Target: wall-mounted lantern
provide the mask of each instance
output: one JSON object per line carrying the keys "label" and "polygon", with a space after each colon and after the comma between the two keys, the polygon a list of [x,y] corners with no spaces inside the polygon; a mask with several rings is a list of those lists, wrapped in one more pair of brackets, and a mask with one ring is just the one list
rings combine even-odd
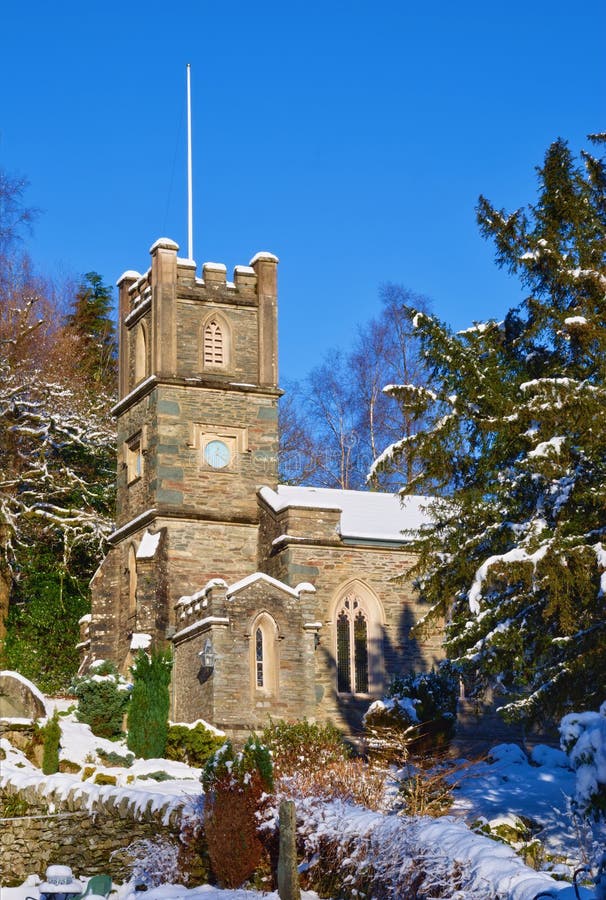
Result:
{"label": "wall-mounted lantern", "polygon": [[216,655],[210,638],[207,638],[203,649],[197,654],[201,659],[203,667],[209,670],[213,670],[216,659]]}

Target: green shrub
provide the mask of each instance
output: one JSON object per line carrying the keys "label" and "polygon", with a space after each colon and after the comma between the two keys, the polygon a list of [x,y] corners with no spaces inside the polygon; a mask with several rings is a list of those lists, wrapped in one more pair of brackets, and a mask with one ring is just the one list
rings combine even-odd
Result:
{"label": "green shrub", "polygon": [[184,725],[172,725],[168,727],[165,757],[171,760],[182,762],[192,766],[203,767],[211,756],[215,753],[224,742],[224,738],[217,735],[207,728],[202,722],[198,722],[195,726],[191,727]]}
{"label": "green shrub", "polygon": [[127,681],[121,676],[113,663],[106,661],[100,661],[93,665],[86,675],[77,677],[72,683],[72,689],[78,700],[77,718],[81,722],[88,724],[95,735],[108,738],[116,737],[122,733],[122,722],[129,700],[129,686]]}
{"label": "green shrub", "polygon": [[99,785],[116,785],[117,781],[115,776],[104,773],[97,773],[94,778],[93,783]]}
{"label": "green shrub", "polygon": [[138,652],[131,670],[133,677],[133,688],[128,713],[127,725],[128,729],[127,746],[138,757],[147,759],[163,757],[166,749],[170,700],[169,689],[172,665],[172,659],[169,650],[154,650],[148,655],[143,649]]}
{"label": "green shrub", "polygon": [[261,734],[261,739],[271,752],[276,770],[281,774],[291,774],[300,770],[308,772],[320,770],[333,763],[350,757],[350,749],[344,742],[342,734],[332,723],[319,724],[309,723],[306,719],[292,723],[281,720],[275,721],[271,720]]}
{"label": "green shrub", "polygon": [[255,736],[251,736],[247,741],[242,751],[235,750],[230,740],[225,741],[209,760],[205,766],[201,776],[201,781],[206,792],[212,792],[218,782],[227,782],[235,787],[245,787],[249,784],[251,772],[258,774],[264,790],[269,791],[273,790],[273,765],[271,751]]}
{"label": "green shrub", "polygon": [[108,767],[115,766],[130,768],[135,760],[134,754],[130,753],[123,755],[113,751],[108,752],[98,747],[95,752],[101,761],[103,765]]}
{"label": "green shrub", "polygon": [[264,853],[264,849],[258,834],[257,819],[262,797],[273,788],[273,777],[271,753],[256,737],[251,737],[241,752],[236,752],[229,740],[207,762],[201,778],[206,794],[204,809],[204,827],[211,867],[220,885],[227,888],[238,887],[250,878],[259,865]]}
{"label": "green shrub", "polygon": [[66,759],[61,759],[59,762],[59,767],[58,771],[65,774],[79,774],[83,767],[79,764]]}
{"label": "green shrub", "polygon": [[52,717],[43,728],[43,749],[42,770],[44,774],[48,775],[56,773],[59,769],[59,751],[61,735],[58,713],[56,709]]}
{"label": "green shrub", "polygon": [[138,776],[139,780],[144,780],[148,779],[153,780],[157,782],[162,782],[175,779],[170,775],[162,770],[142,774]]}

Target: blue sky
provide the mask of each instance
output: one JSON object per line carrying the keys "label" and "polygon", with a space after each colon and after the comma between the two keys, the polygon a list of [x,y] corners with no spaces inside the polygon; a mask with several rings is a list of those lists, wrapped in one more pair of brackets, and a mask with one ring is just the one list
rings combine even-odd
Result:
{"label": "blue sky", "polygon": [[512,209],[534,199],[537,166],[550,142],[562,135],[576,152],[586,144],[585,135],[606,127],[606,5],[600,0],[571,4],[553,0],[411,3],[404,0],[333,2],[211,2],[207,0],[71,2],[30,1],[3,5],[0,62],[0,166],[29,178],[28,200],[43,210],[29,248],[38,267],[59,277],[96,270],[112,285],[124,269],[146,270],[149,246],[161,235],[177,240],[186,256],[185,64],[192,64],[194,167],[194,255],[200,269],[204,260],[245,265],[257,250],[270,250],[280,256],[280,334],[282,379],[302,377],[332,346],[349,346],[360,324],[379,311],[378,286],[392,280],[432,299],[434,312],[457,329],[483,317],[500,316],[520,298],[516,284],[494,266],[492,248],[478,236],[473,209],[481,192],[496,205]]}

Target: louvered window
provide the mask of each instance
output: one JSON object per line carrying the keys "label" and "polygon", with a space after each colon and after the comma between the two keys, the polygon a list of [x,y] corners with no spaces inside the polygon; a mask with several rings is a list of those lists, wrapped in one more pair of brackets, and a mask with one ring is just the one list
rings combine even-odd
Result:
{"label": "louvered window", "polygon": [[213,319],[206,326],[204,330],[204,366],[223,366],[225,363],[225,342],[223,330],[221,326],[217,321]]}
{"label": "louvered window", "polygon": [[367,617],[358,600],[355,596],[347,596],[337,616],[337,688],[339,693],[368,693],[369,687],[368,658],[368,626]]}

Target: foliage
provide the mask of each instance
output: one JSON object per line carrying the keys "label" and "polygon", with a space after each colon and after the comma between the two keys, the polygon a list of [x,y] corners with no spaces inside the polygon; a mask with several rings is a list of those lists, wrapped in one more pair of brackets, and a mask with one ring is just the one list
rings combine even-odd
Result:
{"label": "foliage", "polygon": [[[0,638],[8,622],[8,634],[0,665],[15,667],[48,691],[65,690],[79,663],[72,646],[78,641],[77,622],[85,610],[88,583],[104,551],[106,538],[112,529],[115,471],[115,432],[110,413],[114,400],[112,383],[93,382],[91,374],[82,370],[82,336],[66,326],[64,313],[73,285],[57,285],[40,276],[21,247],[22,237],[36,215],[24,202],[25,181],[0,171]],[[57,632],[60,624],[66,626],[61,641]],[[46,637],[43,622],[53,622]]]}
{"label": "foliage", "polygon": [[412,672],[394,677],[388,691],[388,697],[401,699],[408,698],[414,705],[418,721],[423,722],[430,722],[444,717],[451,721],[456,718],[457,700],[459,691],[458,676],[446,661],[436,669],[432,668],[429,672],[421,673]]}
{"label": "foliage", "polygon": [[132,765],[135,759],[134,755],[130,753],[123,755],[113,751],[108,752],[102,748],[97,747],[95,751],[103,765],[110,767],[114,766],[119,767],[130,768]]}
{"label": "foliage", "polygon": [[149,655],[143,650],[138,650],[132,670],[133,688],[129,706],[127,724],[128,730],[127,745],[135,755],[146,759],[163,757],[166,749],[170,700],[169,688],[172,666],[172,657],[170,651],[153,649]]}
{"label": "foliage", "polygon": [[131,870],[129,882],[135,887],[139,886],[147,888],[151,888],[172,883],[187,883],[188,879],[187,872],[182,870],[180,863],[179,847],[176,841],[159,836],[154,838],[139,839],[132,842],[121,853],[131,860],[130,866]]}
{"label": "foliage", "polygon": [[89,272],[85,276],[77,291],[72,304],[72,310],[66,321],[68,333],[76,338],[80,360],[80,366],[87,379],[94,384],[100,384],[109,391],[114,392],[116,388],[117,368],[116,362],[117,346],[112,310],[112,288],[104,284],[101,276],[95,272]]}
{"label": "foliage", "polygon": [[219,782],[224,782],[236,788],[246,788],[250,782],[251,774],[256,773],[263,789],[270,792],[273,788],[273,764],[270,750],[255,736],[251,736],[247,741],[241,751],[237,751],[230,740],[225,741],[208,761],[201,775],[201,781],[205,791],[211,793]]}
{"label": "foliage", "polygon": [[13,818],[25,816],[29,814],[29,806],[26,800],[17,794],[5,794],[3,791],[0,795],[0,815],[4,818]]}
{"label": "foliage", "polygon": [[390,816],[366,812],[358,818],[353,828],[344,826],[352,811],[347,804],[335,800],[328,811],[325,804],[317,804],[312,797],[298,803],[298,835],[304,846],[305,856],[310,862],[303,876],[303,886],[317,891],[320,895],[353,900],[360,897],[371,897],[375,900],[390,900],[394,898],[439,898],[475,900],[486,900],[488,887],[486,880],[478,875],[476,865],[463,865],[449,854],[442,851],[435,838],[429,843],[421,839],[419,833],[427,828],[427,819]]}
{"label": "foliage", "polygon": [[398,802],[403,813],[410,816],[431,816],[438,817],[444,815],[452,804],[452,790],[459,780],[464,769],[471,765],[466,762],[453,763],[437,756],[432,751],[429,755],[415,759],[414,764],[408,762],[398,774]]}
{"label": "foliage", "polygon": [[570,764],[576,774],[575,794],[572,803],[573,812],[595,820],[606,819],[606,700],[597,712],[570,713],[562,718],[560,725],[561,748],[568,756]]}
{"label": "foliage", "polygon": [[261,741],[271,752],[276,773],[285,774],[292,774],[302,769],[308,772],[321,770],[332,763],[341,761],[349,757],[351,749],[344,743],[342,733],[330,722],[322,724],[310,723],[306,719],[295,722],[287,722],[283,720],[271,720],[261,734]]}
{"label": "foliage", "polygon": [[167,759],[183,762],[192,766],[201,767],[205,765],[208,760],[224,743],[224,739],[207,728],[201,721],[194,726],[170,724],[168,728],[165,755]]}
{"label": "foliage", "polygon": [[373,756],[402,764],[411,753],[417,755],[442,747],[453,737],[455,728],[458,692],[458,677],[447,662],[425,674],[413,672],[395,677],[390,686],[387,699],[372,703],[364,718],[364,725],[369,749]]}
{"label": "foliage", "polygon": [[[229,888],[238,887],[250,878],[262,859],[264,848],[258,834],[257,819],[262,797],[273,788],[273,777],[271,756],[268,749],[255,737],[250,737],[242,751],[235,751],[230,741],[226,742],[207,763],[201,778],[206,794],[204,810],[204,827],[212,869],[220,885]],[[239,827],[234,828],[235,821]]]}
{"label": "foliage", "polygon": [[[425,380],[424,364],[418,352],[419,343],[412,327],[407,308],[411,303],[426,309],[427,301],[396,285],[386,284],[381,291],[382,307],[380,315],[361,327],[354,349],[348,355],[332,349],[322,364],[312,371],[304,383],[289,385],[286,396],[280,403],[280,479],[286,483],[303,483],[332,488],[363,489],[367,487],[367,475],[371,462],[386,445],[404,433],[409,434],[415,424],[415,415],[399,406],[383,389],[385,384]],[[378,481],[384,488],[393,481],[392,473],[383,472]]]}
{"label": "foliage", "polygon": [[61,729],[57,709],[52,716],[43,729],[43,751],[42,770],[45,775],[55,774],[59,769],[59,753],[61,734]]}
{"label": "foliage", "polygon": [[66,689],[78,667],[79,657],[76,646],[80,638],[78,621],[88,610],[87,580],[63,570],[57,564],[57,557],[62,551],[60,540],[39,542],[35,546],[21,547],[16,566],[18,577],[14,584],[7,626],[7,633],[1,656],[3,667],[18,671],[36,684],[44,693],[53,694]]}
{"label": "foliage", "polygon": [[297,768],[281,769],[276,774],[277,787],[276,794],[287,799],[318,798],[327,802],[336,799],[375,810],[384,810],[386,798],[386,771],[359,758],[331,758],[325,765],[311,768],[304,764]]}
{"label": "foliage", "polygon": [[116,776],[105,773],[96,773],[93,780],[93,783],[99,785],[116,785],[117,781]]}
{"label": "foliage", "polygon": [[122,724],[129,700],[130,695],[128,682],[121,676],[113,663],[106,661],[99,661],[86,675],[76,677],[72,683],[72,690],[79,700],[77,715],[78,720],[88,724],[95,735],[108,738],[116,737],[122,733]]}
{"label": "foliage", "polygon": [[419,559],[412,573],[430,610],[425,623],[447,616],[446,649],[464,676],[469,699],[491,688],[501,699],[506,717],[531,721],[597,705],[606,676],[606,626],[601,580],[606,564],[603,542],[606,532],[606,324],[606,164],[585,152],[577,163],[564,141],[558,140],[549,148],[539,172],[538,203],[508,215],[481,198],[477,213],[482,233],[496,242],[497,262],[519,277],[528,295],[520,307],[510,310],[502,322],[481,323],[456,335],[427,313],[415,313],[413,320],[432,379],[432,386],[405,384],[389,392],[423,421],[424,427],[394,443],[375,463],[375,472],[390,471],[414,457],[418,463],[417,474],[407,480],[404,492],[432,494],[437,498],[430,506],[431,525],[413,541]]}

